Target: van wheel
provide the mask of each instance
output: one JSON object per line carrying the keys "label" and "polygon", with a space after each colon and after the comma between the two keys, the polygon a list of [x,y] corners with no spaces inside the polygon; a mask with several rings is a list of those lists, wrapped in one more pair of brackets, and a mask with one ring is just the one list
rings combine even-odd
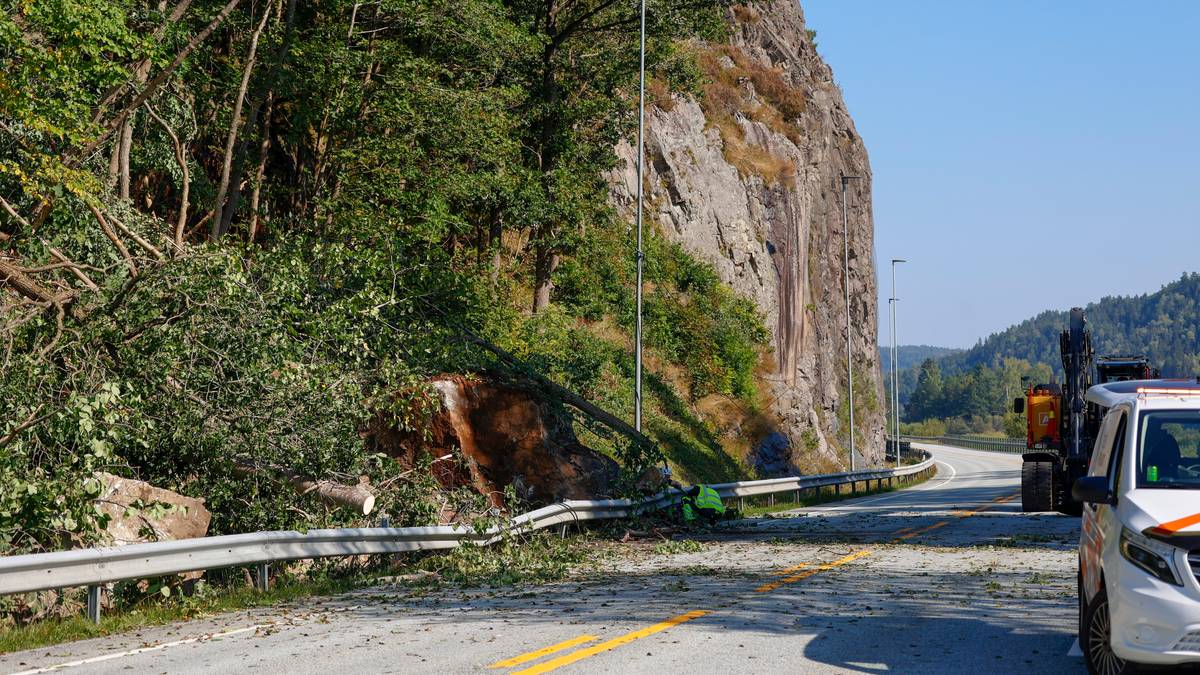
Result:
{"label": "van wheel", "polygon": [[1077,634],[1082,647],[1086,630],[1085,620],[1088,605],[1083,586],[1082,569],[1077,574],[1078,609],[1077,628]]}
{"label": "van wheel", "polygon": [[1093,675],[1123,675],[1134,672],[1133,668],[1124,660],[1116,656],[1111,647],[1112,630],[1110,608],[1107,598],[1106,591],[1103,587],[1086,607],[1083,624],[1083,630],[1080,635],[1081,646],[1089,673]]}

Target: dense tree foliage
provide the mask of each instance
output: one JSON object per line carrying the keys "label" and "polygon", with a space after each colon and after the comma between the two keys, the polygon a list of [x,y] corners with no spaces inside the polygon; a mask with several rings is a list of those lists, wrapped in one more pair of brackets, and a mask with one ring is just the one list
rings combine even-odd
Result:
{"label": "dense tree foliage", "polygon": [[[420,383],[433,373],[497,367],[463,338],[463,327],[499,343],[540,370],[625,415],[629,411],[627,331],[632,322],[632,256],[627,227],[609,208],[602,173],[616,163],[612,148],[636,118],[637,4],[612,0],[174,0],[50,0],[7,3],[0,17],[0,520],[0,553],[51,548],[95,535],[96,469],[127,474],[209,500],[215,533],[346,521],[261,475],[239,474],[238,462],[284,467],[312,475],[384,481],[396,472],[386,458],[365,454],[358,433],[367,416],[387,409],[401,425],[416,425],[432,400]],[[678,444],[713,446],[679,401],[715,393],[750,399],[753,371],[766,341],[761,316],[717,281],[712,270],[651,233],[647,341],[663,360],[683,368],[685,381],[661,386],[648,411],[669,456]],[[685,38],[719,39],[724,22],[719,0],[655,0],[650,3],[649,67],[675,90],[698,90],[701,80]],[[399,522],[427,520],[433,513],[395,480],[380,504]],[[589,440],[619,456],[624,445],[601,434]],[[654,457],[627,457],[638,467]]]}
{"label": "dense tree foliage", "polygon": [[1004,432],[1008,435],[1021,435],[1023,427],[1020,417],[1011,413],[1011,401],[1023,391],[1023,377],[1042,382],[1049,381],[1051,373],[1049,367],[1041,364],[1033,365],[1021,359],[1008,359],[998,368],[978,366],[964,373],[944,374],[938,360],[929,357],[918,366],[915,386],[904,410],[905,418],[911,421],[940,420],[947,422],[948,431],[954,433]]}

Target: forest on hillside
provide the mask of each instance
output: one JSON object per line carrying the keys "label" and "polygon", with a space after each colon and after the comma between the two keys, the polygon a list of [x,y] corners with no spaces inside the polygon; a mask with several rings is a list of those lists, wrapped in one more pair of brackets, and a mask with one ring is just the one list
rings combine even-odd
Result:
{"label": "forest on hillside", "polygon": [[[480,336],[625,419],[633,418],[630,347],[634,254],[629,225],[613,213],[602,173],[615,165],[614,143],[631,135],[637,117],[637,4],[607,0],[155,0],[51,0],[8,3],[0,18],[0,525],[0,555],[92,541],[104,522],[94,503],[98,470],[128,475],[208,501],[212,534],[350,524],[355,517],[294,493],[289,484],[239,470],[245,464],[307,476],[370,480],[394,525],[428,523],[438,510],[390,458],[367,452],[359,434],[366,420],[382,413],[398,428],[415,428],[433,401],[426,380],[442,372],[471,373],[506,367],[466,336]],[[651,226],[647,243],[647,429],[669,458],[709,460],[713,479],[740,475],[689,403],[712,393],[754,406],[754,374],[767,348],[767,332],[754,305],[733,295],[710,268],[660,238]],[[722,40],[726,4],[717,0],[655,0],[650,2],[648,68],[657,92],[700,92],[704,83],[690,40]],[[631,472],[661,460],[656,451],[597,432],[587,442],[623,461]]]}
{"label": "forest on hillside", "polygon": [[[1185,273],[1177,280],[1166,285],[1157,292],[1140,295],[1107,297],[1087,305],[1084,309],[1097,354],[1145,354],[1168,377],[1190,377],[1200,373],[1200,273]],[[1042,312],[1034,317],[987,338],[973,348],[943,359],[941,367],[948,372],[963,372],[978,365],[995,366],[1006,358],[1019,358],[1061,368],[1057,334],[1068,326],[1068,310]]]}
{"label": "forest on hillside", "polygon": [[[940,359],[962,350],[953,348],[939,347],[927,345],[900,345],[897,349],[898,356],[897,361],[901,370],[908,370],[919,365],[928,358]],[[880,358],[881,368],[884,373],[890,372],[891,362],[891,347],[883,344],[880,348]]]}
{"label": "forest on hillside", "polygon": [[[918,422],[930,419],[943,420],[953,428],[972,432],[1000,431],[1015,386],[1019,387],[1019,375],[1026,375],[1036,382],[1047,382],[1061,374],[1058,334],[1068,325],[1068,311],[1047,311],[985,339],[973,348],[933,358],[902,372],[900,392],[905,419]],[[1200,374],[1200,273],[1188,273],[1156,292],[1135,296],[1106,297],[1084,308],[1097,354],[1146,355],[1165,377],[1192,377]],[[1009,433],[1020,429],[1010,424]]]}

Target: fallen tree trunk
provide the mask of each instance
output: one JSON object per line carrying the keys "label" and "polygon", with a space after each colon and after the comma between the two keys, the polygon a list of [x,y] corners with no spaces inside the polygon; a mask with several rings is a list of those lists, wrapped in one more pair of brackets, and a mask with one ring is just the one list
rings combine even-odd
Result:
{"label": "fallen tree trunk", "polygon": [[520,370],[559,397],[561,400],[600,422],[640,443],[655,447],[655,442],[631,425],[605,410],[588,401],[578,394],[558,384],[527,367],[517,357],[486,340],[465,329],[461,329],[468,339],[496,356],[509,366]]}
{"label": "fallen tree trunk", "polygon": [[52,305],[60,305],[74,298],[73,294],[68,293],[58,294],[46,288],[29,276],[19,267],[0,259],[0,286],[9,286],[17,293],[31,300]]}
{"label": "fallen tree trunk", "polygon": [[374,508],[376,499],[365,483],[348,485],[325,479],[319,479],[303,476],[288,468],[276,465],[262,465],[246,460],[236,460],[235,472],[245,475],[267,472],[276,474],[286,479],[297,493],[303,495],[313,493],[324,503],[334,506],[349,507],[364,515],[369,515]]}

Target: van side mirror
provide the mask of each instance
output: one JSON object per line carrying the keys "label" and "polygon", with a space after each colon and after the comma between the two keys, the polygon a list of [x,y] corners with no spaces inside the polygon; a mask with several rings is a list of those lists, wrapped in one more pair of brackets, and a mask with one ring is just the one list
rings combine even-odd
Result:
{"label": "van side mirror", "polygon": [[1109,488],[1107,476],[1086,476],[1076,480],[1072,487],[1072,496],[1076,502],[1115,505],[1117,500]]}
{"label": "van side mirror", "polygon": [[1023,414],[1025,409],[1025,398],[1016,398],[1013,402],[1013,412],[1017,414]]}

